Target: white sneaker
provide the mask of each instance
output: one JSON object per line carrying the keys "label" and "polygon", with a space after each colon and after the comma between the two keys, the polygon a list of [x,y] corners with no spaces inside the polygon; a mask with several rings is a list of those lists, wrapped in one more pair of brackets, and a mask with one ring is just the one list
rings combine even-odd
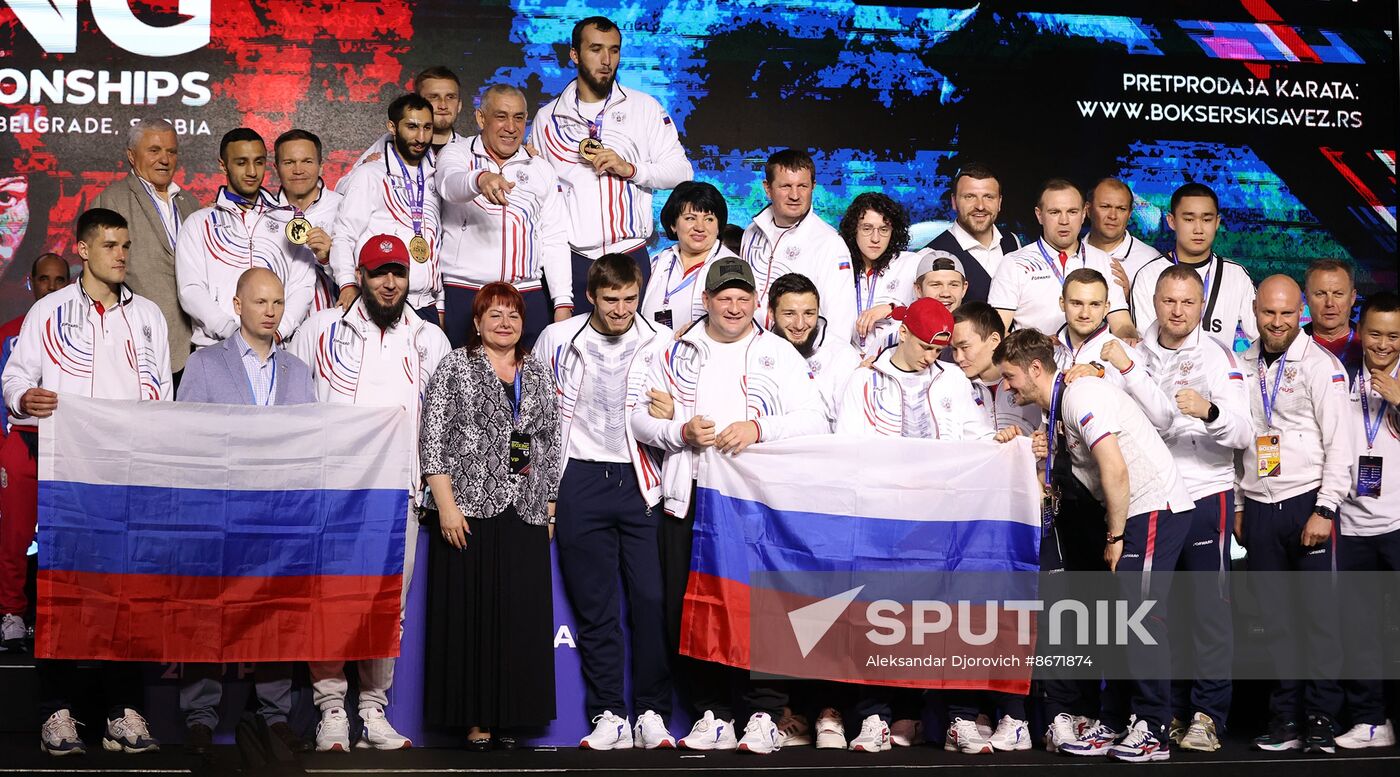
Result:
{"label": "white sneaker", "polygon": [[889,726],[877,715],[870,715],[862,722],[860,734],[850,742],[849,750],[863,752],[879,752],[891,750],[893,746]]}
{"label": "white sneaker", "polygon": [[626,718],[617,716],[606,710],[591,720],[596,725],[592,733],[582,739],[579,744],[580,749],[600,750],[631,749],[634,744],[629,722]]}
{"label": "white sneaker", "polygon": [[77,733],[78,721],[72,718],[69,709],[60,709],[51,715],[41,728],[41,750],[53,756],[80,755],[85,754],[86,747]]}
{"label": "white sneaker", "polygon": [[1063,745],[1077,740],[1079,735],[1079,727],[1075,718],[1066,713],[1058,713],[1048,726],[1044,738],[1045,747],[1048,752],[1058,753]]}
{"label": "white sneaker", "polygon": [[715,718],[712,711],[706,710],[702,718],[695,722],[690,733],[678,741],[679,748],[694,750],[734,750],[738,745],[734,732],[734,721],[719,720]]}
{"label": "white sneaker", "polygon": [[999,722],[995,731],[987,740],[995,750],[1004,751],[1013,751],[1026,750],[1032,748],[1027,722],[1004,715]]}
{"label": "white sneaker", "polygon": [[924,743],[925,739],[923,731],[923,724],[921,720],[909,719],[895,720],[891,727],[891,741],[895,746],[904,747],[916,746]]}
{"label": "white sneaker", "polygon": [[317,752],[346,752],[350,749],[349,736],[349,722],[348,717],[344,709],[340,707],[331,707],[323,710],[315,733],[316,747]]}
{"label": "white sneaker", "polygon": [[366,707],[359,710],[359,715],[364,725],[363,735],[356,743],[357,749],[399,750],[412,748],[412,742],[394,729],[385,716],[383,710],[377,707]]}
{"label": "white sneaker", "polygon": [[1367,724],[1356,724],[1348,731],[1335,739],[1336,746],[1346,749],[1357,749],[1394,746],[1396,742],[1394,728],[1391,720],[1386,720],[1382,725]]}
{"label": "white sneaker", "polygon": [[847,746],[844,729],[843,719],[841,713],[833,708],[826,708],[819,714],[816,725],[816,739],[815,748],[820,749],[837,749],[844,750]]}
{"label": "white sneaker", "polygon": [[1077,738],[1061,744],[1059,752],[1068,755],[1093,757],[1106,755],[1122,736],[1120,733],[1103,724],[1099,723],[1080,734]]}
{"label": "white sneaker", "polygon": [[744,734],[740,739],[737,746],[739,751],[760,754],[768,754],[780,750],[782,745],[777,727],[769,714],[762,712],[752,714],[746,726]]}
{"label": "white sneaker", "polygon": [[0,651],[7,652],[23,652],[26,638],[28,634],[26,625],[19,614],[4,614],[0,619]]}
{"label": "white sneaker", "polygon": [[947,732],[944,746],[944,750],[972,754],[981,754],[992,753],[993,749],[988,740],[981,735],[974,721],[970,721],[955,717]]}
{"label": "white sneaker", "polygon": [[647,750],[656,749],[671,749],[676,747],[676,741],[667,728],[663,718],[657,713],[651,710],[646,710],[638,719],[633,731],[633,742],[636,747]]}
{"label": "white sneaker", "polygon": [[103,741],[104,750],[115,752],[140,753],[159,751],[159,742],[151,736],[145,719],[141,714],[129,708],[124,708],[122,717],[115,719],[108,719]]}
{"label": "white sneaker", "polygon": [[805,716],[800,714],[794,714],[791,709],[785,707],[782,715],[776,723],[779,733],[780,747],[812,746],[813,742],[811,729]]}

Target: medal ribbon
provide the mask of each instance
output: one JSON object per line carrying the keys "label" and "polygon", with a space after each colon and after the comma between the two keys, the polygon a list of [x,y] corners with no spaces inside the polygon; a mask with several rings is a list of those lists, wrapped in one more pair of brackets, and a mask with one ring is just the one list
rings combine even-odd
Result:
{"label": "medal ribbon", "polygon": [[[1045,497],[1053,500],[1053,487],[1052,482],[1053,460],[1057,443],[1056,423],[1058,419],[1060,400],[1064,385],[1064,378],[1062,374],[1056,376],[1052,389],[1051,400],[1047,420],[1047,452],[1045,463],[1043,482]],[[1052,527],[1054,509],[1053,502],[1050,507],[1042,509],[1042,526],[1043,536],[1047,536]]]}
{"label": "medal ribbon", "polygon": [[422,159],[417,166],[416,190],[409,185],[411,178],[405,161],[395,148],[392,148],[394,156],[400,167],[404,180],[404,187],[405,199],[410,211],[415,237],[422,237],[422,230],[425,190],[425,182]]}

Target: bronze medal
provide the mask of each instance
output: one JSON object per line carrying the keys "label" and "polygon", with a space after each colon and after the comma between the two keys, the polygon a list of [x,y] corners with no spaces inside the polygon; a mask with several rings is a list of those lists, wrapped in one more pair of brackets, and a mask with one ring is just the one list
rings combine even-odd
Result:
{"label": "bronze medal", "polygon": [[420,235],[415,235],[410,241],[408,245],[409,254],[416,262],[423,263],[429,260],[430,250],[428,241]]}
{"label": "bronze medal", "polygon": [[309,237],[309,232],[313,229],[313,225],[307,219],[300,215],[298,215],[286,223],[285,234],[289,242],[299,246],[307,244]]}
{"label": "bronze medal", "polygon": [[579,155],[591,163],[598,155],[602,151],[606,148],[600,140],[592,137],[588,137],[579,142]]}

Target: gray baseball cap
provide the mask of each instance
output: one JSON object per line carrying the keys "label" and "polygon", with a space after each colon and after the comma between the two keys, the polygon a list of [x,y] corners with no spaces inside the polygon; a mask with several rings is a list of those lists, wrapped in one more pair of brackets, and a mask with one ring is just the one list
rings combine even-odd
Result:
{"label": "gray baseball cap", "polygon": [[722,258],[712,264],[707,273],[705,285],[705,291],[711,294],[715,294],[724,288],[737,285],[742,286],[751,292],[756,291],[756,283],[750,265],[742,259],[730,256]]}

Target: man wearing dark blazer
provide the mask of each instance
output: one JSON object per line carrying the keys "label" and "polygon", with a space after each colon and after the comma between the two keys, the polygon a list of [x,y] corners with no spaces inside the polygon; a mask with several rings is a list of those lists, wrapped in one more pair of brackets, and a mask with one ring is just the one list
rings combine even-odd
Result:
{"label": "man wearing dark blazer", "polygon": [[110,185],[93,200],[92,207],[106,208],[121,214],[128,222],[131,241],[126,282],[133,292],[157,303],[167,321],[171,367],[178,380],[190,351],[191,326],[189,318],[180,308],[175,274],[174,251],[181,223],[201,206],[195,198],[172,180],[178,165],[178,140],[173,125],[162,119],[146,119],[132,126],[128,139],[127,158],[132,170],[127,177]]}
{"label": "man wearing dark blazer", "polygon": [[[276,274],[262,267],[245,271],[239,279],[233,303],[240,322],[239,330],[222,342],[189,355],[184,376],[177,393],[177,401],[243,405],[284,405],[314,403],[316,399],[309,367],[294,355],[278,347],[274,340],[284,307],[284,288]],[[188,726],[186,748],[199,754],[211,751],[213,730],[218,724],[217,708],[222,695],[219,664],[185,664],[179,699]],[[292,752],[304,752],[308,746],[286,723],[291,705],[291,664],[269,663],[256,666],[255,690],[260,712],[273,736],[281,740]]]}

